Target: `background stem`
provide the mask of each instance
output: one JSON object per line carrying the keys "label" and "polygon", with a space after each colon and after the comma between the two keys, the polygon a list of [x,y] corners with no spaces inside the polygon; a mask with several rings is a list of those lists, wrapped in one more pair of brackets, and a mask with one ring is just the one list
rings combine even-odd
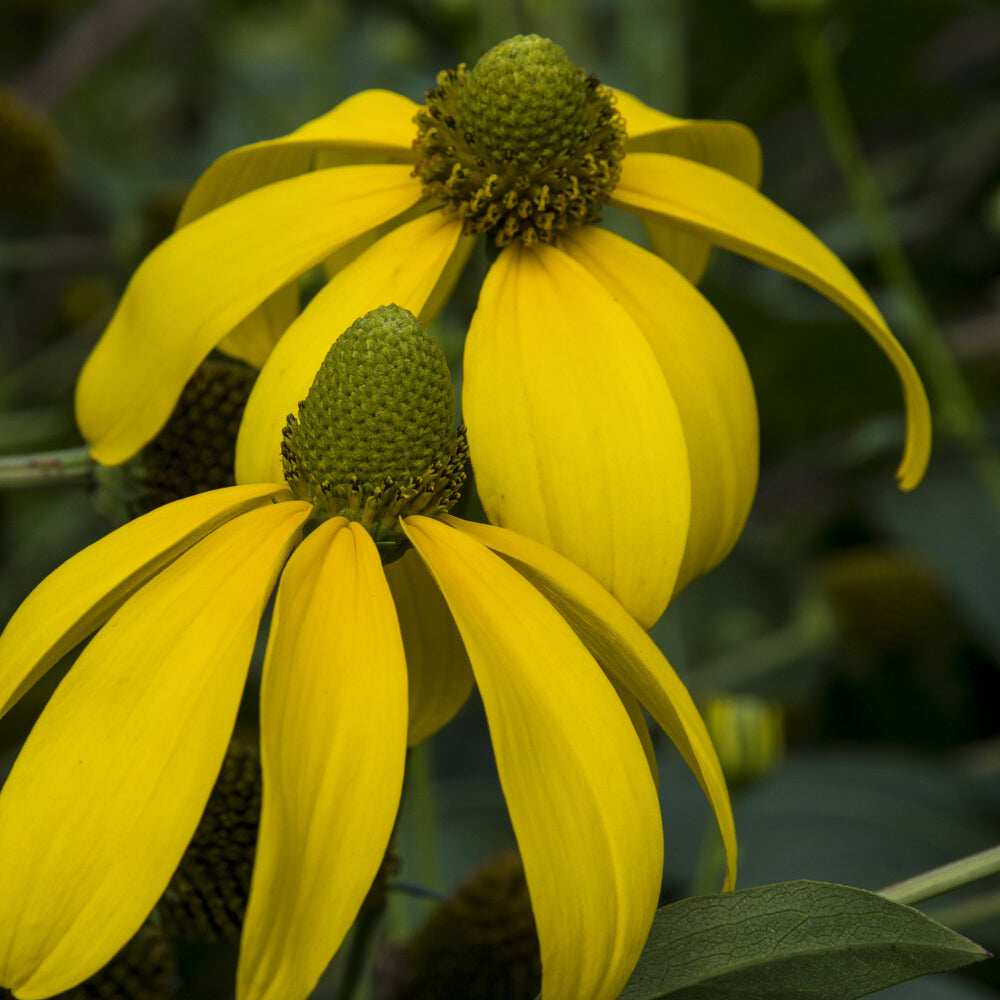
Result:
{"label": "background stem", "polygon": [[41,486],[60,486],[90,480],[95,464],[86,445],[73,448],[24,455],[0,457],[0,489],[27,488]]}
{"label": "background stem", "polygon": [[1000,507],[1000,458],[990,444],[985,421],[928,303],[898,237],[874,173],[866,159],[851,111],[837,75],[834,57],[825,34],[813,20],[802,21],[797,36],[799,50],[814,102],[852,203],[870,242],[875,264],[895,300],[896,309],[907,335],[906,341],[929,388],[936,427],[959,439],[969,450],[980,477],[996,505]]}
{"label": "background stem", "polygon": [[993,874],[1000,872],[1000,845],[917,875],[880,890],[880,895],[897,902],[911,905],[963,886]]}

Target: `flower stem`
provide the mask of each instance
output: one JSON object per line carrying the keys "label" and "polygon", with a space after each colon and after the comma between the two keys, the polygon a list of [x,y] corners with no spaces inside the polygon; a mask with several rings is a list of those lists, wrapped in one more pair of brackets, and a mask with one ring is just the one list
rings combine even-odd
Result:
{"label": "flower stem", "polygon": [[1000,845],[911,877],[880,890],[881,895],[894,901],[911,905],[963,886],[996,873],[1000,872]]}
{"label": "flower stem", "polygon": [[374,904],[368,899],[361,907],[353,929],[337,996],[339,1000],[351,1000],[359,984],[366,965],[369,944],[385,909],[383,892],[381,904]]}
{"label": "flower stem", "polygon": [[0,457],[0,490],[53,485],[63,485],[87,481],[91,478],[95,465],[85,445],[74,448],[14,456]]}
{"label": "flower stem", "polygon": [[798,33],[799,50],[815,104],[848,193],[869,240],[877,268],[896,301],[897,310],[909,335],[908,341],[934,402],[936,424],[966,445],[982,481],[996,504],[1000,507],[1000,457],[989,443],[987,428],[979,408],[924,295],[895,230],[875,176],[865,156],[851,111],[837,75],[834,56],[824,33],[812,19],[802,19]]}

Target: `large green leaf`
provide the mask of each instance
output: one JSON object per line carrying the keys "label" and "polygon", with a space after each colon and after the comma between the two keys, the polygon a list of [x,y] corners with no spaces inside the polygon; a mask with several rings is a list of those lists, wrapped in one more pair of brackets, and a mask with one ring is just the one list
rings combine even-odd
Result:
{"label": "large green leaf", "polygon": [[870,891],[828,883],[802,880],[761,886],[718,895],[693,897],[659,909],[640,961],[619,1000],[727,1000],[852,1000],[919,976],[954,969],[989,956],[982,948],[910,907],[896,904]]}

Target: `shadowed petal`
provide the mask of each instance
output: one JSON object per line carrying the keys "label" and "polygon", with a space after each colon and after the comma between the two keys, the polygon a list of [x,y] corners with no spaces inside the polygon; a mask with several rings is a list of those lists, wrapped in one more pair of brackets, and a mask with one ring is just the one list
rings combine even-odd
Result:
{"label": "shadowed petal", "polygon": [[220,527],[134,594],[92,641],[57,690],[27,740],[0,795],[0,896],[4,901],[4,917],[0,924],[0,981],[26,1000],[51,996],[73,986],[105,964],[136,931],[162,893],[196,827],[219,770],[231,734],[261,614],[281,566],[311,508],[306,503],[291,501],[255,509]]}
{"label": "shadowed petal", "polygon": [[652,346],[676,402],[683,426],[691,470],[692,504],[691,526],[675,593],[719,563],[728,554],[739,537],[755,496],[759,457],[757,412],[751,378],[740,348],[720,316],[698,291],[659,257],[607,231],[593,226],[576,230],[564,239],[565,249],[588,269],[624,306]]}
{"label": "shadowed petal", "polygon": [[[738,122],[680,119],[663,113],[646,105],[631,95],[616,90],[617,107],[626,120],[628,135],[626,153],[649,152],[681,156],[725,171],[754,187],[760,187],[762,160],[759,142],[752,131]],[[711,240],[660,221],[645,218],[644,223],[653,249],[692,282],[699,281],[705,269],[712,244]]]}
{"label": "shadowed petal", "polygon": [[418,555],[411,549],[401,558],[384,567],[394,600],[404,644],[409,685],[409,724],[408,745],[414,746],[435,733],[453,718],[471,693],[474,680],[462,640],[449,610],[436,584]]}
{"label": "shadowed petal", "polygon": [[897,475],[901,489],[911,489],[920,481],[929,459],[931,439],[929,408],[923,387],[911,361],[885,323],[869,296],[838,258],[805,227],[757,191],[722,172],[678,157],[636,153],[625,158],[619,184],[612,195],[611,203],[646,218],[666,220],[712,238],[717,244],[789,275],[816,289],[858,321],[870,334],[895,367],[903,387],[907,416],[907,441]]}
{"label": "shadowed petal", "polygon": [[752,130],[739,122],[679,118],[654,109],[627,92],[615,89],[616,107],[625,120],[627,133],[626,153],[648,152],[678,155],[718,168],[756,187],[759,183],[762,169],[760,144]]}
{"label": "shadowed petal", "polygon": [[104,623],[128,597],[178,555],[223,523],[253,508],[291,496],[285,483],[235,487],[190,497],[158,509],[127,524],[73,556],[42,581],[17,610],[0,637],[0,715],[4,714],[51,666]]}
{"label": "shadowed petal", "polygon": [[463,407],[478,490],[489,519],[548,544],[591,572],[647,627],[659,617],[674,589],[690,522],[690,474],[683,430],[677,408],[653,351],[628,313],[587,270],[555,246],[506,247],[491,268],[484,282],[465,348]]}
{"label": "shadowed petal", "polygon": [[655,749],[645,716],[641,705],[631,692],[609,675],[609,679],[630,718],[646,757],[654,783],[658,785],[658,766]]}
{"label": "shadowed petal", "polygon": [[568,560],[528,539],[501,528],[468,522],[446,515],[441,520],[500,554],[539,589],[559,610],[608,674],[634,694],[672,740],[700,783],[713,808],[725,844],[728,866],[725,888],[734,888],[736,872],[736,836],[730,801],[719,762],[703,722],[687,690],[654,643],[621,606],[604,588]]}
{"label": "shadowed petal", "polygon": [[298,277],[272,294],[224,337],[217,346],[218,350],[257,369],[262,368],[275,344],[299,312],[300,302],[299,278]]}
{"label": "shadowed petal", "polygon": [[154,250],[139,267],[105,333],[84,366],[77,385],[76,404],[79,426],[95,458],[104,464],[118,464],[137,452],[165,423],[187,379],[216,344],[270,294],[323,259],[333,250],[408,208],[420,199],[420,185],[404,166],[362,166],[320,171],[272,184],[225,205],[181,229]]}
{"label": "shadowed petal", "polygon": [[403,647],[393,603],[375,544],[362,526],[337,517],[318,526],[293,554],[281,578],[261,689],[263,799],[256,862],[241,946],[237,993],[240,1000],[306,1000],[351,925],[378,870],[389,841],[401,793],[406,746],[407,682]]}
{"label": "shadowed petal", "polygon": [[236,453],[236,477],[239,482],[269,481],[283,476],[280,458],[281,433],[287,417],[305,397],[322,362],[334,341],[359,317],[379,306],[394,303],[413,312],[424,325],[431,321],[464,264],[474,240],[461,237],[461,224],[436,211],[408,222],[375,243],[325,285],[279,341],[254,386],[242,418]]}
{"label": "shadowed petal", "polygon": [[636,730],[610,682],[554,608],[525,580],[478,541],[436,520],[418,516],[405,519],[406,532],[441,588],[462,634],[485,708],[499,774],[523,861],[541,946],[544,996],[547,1000],[611,1000],[619,994],[641,951],[655,908],[662,872],[662,832],[655,788]]}

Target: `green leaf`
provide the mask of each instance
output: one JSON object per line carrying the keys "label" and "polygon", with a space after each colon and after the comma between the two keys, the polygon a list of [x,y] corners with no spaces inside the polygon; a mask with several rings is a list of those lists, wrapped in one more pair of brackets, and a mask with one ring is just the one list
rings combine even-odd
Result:
{"label": "green leaf", "polygon": [[922,975],[950,970],[990,956],[979,946],[915,910],[859,888],[804,880],[760,886],[730,893],[689,898],[659,909],[639,963],[619,1000],[727,1000],[852,1000]]}

